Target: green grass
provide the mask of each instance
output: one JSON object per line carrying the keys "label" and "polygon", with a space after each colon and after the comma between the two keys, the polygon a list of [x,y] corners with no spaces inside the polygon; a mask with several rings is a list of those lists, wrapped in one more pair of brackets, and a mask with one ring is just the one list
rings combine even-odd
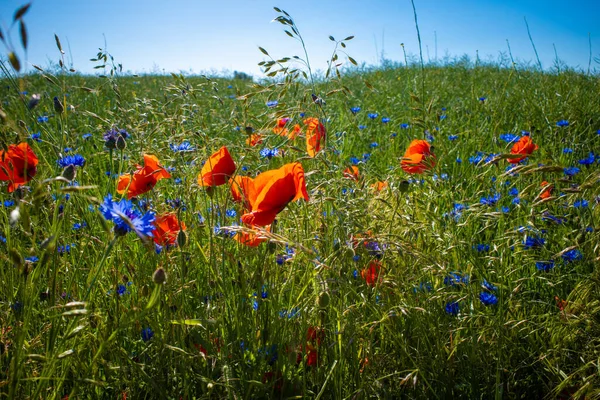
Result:
{"label": "green grass", "polygon": [[[114,398],[126,393],[131,398],[399,398],[485,398],[600,397],[599,361],[600,333],[598,163],[582,166],[577,161],[600,152],[600,83],[597,76],[566,70],[548,73],[483,65],[454,65],[359,70],[318,78],[310,85],[288,69],[281,80],[256,84],[247,81],[176,76],[108,76],[104,78],[47,72],[15,77],[5,64],[0,88],[4,117],[0,130],[3,145],[28,141],[40,159],[37,174],[25,190],[9,195],[3,183],[1,201],[14,200],[1,214],[0,273],[1,368],[0,394],[13,398]],[[251,175],[299,160],[305,169],[310,201],[290,204],[278,217],[272,241],[255,248],[244,247],[213,228],[237,225],[242,212],[224,185],[209,193],[195,183],[204,159],[226,144],[241,174]],[[185,244],[158,254],[133,233],[117,238],[96,207],[108,193],[116,195],[116,174],[132,172],[145,153],[155,154],[173,174],[142,197],[158,213],[173,210],[167,201],[177,199],[185,205],[174,210],[187,227]],[[300,113],[326,120],[327,146],[315,159],[307,157],[303,137],[290,141],[270,133],[278,117],[290,117],[302,125]],[[511,172],[505,159],[475,165],[468,160],[479,152],[506,155],[512,146],[498,139],[502,133],[528,131],[539,149]],[[437,159],[432,172],[410,177],[399,166],[408,142],[432,135]],[[55,178],[63,173],[57,162],[67,147],[86,158],[85,166],[77,169],[77,188]],[[382,280],[372,288],[359,274],[377,256],[360,242],[367,236],[381,248]],[[131,133],[123,150],[106,151],[102,134],[115,125]],[[479,299],[484,279],[496,286],[497,305],[485,306]],[[358,184],[343,177],[343,170],[366,153],[371,157],[359,164],[361,177]],[[253,148],[245,144],[247,125],[266,136],[263,143]],[[554,184],[553,199],[540,203],[541,181]],[[530,250],[523,245],[527,235],[544,237],[545,245]],[[571,247],[580,250],[583,259],[568,263],[560,256]],[[167,271],[167,283],[158,287],[151,278],[157,267]],[[187,140],[196,150],[177,154],[168,146]],[[318,348],[318,365],[307,365],[307,343]],[[73,108],[60,115],[52,108],[54,95]],[[40,105],[30,111],[25,105],[33,92],[42,94]],[[469,276],[468,283],[445,284],[453,272]],[[322,343],[306,339],[309,327],[319,327]],[[270,159],[259,156],[261,148],[278,148],[281,154]],[[536,261],[555,260],[554,268],[546,272],[536,269]],[[381,179],[390,187],[376,195],[369,187]],[[496,205],[483,205],[480,198],[501,194]],[[459,315],[447,314],[445,306],[458,301]],[[11,225],[8,214],[18,206],[21,218]],[[562,168],[577,166],[581,171],[571,178]],[[322,106],[311,101],[312,92],[325,98]],[[278,265],[287,249],[294,249],[294,256]],[[145,327],[155,332],[149,341],[141,339]],[[565,220],[560,224],[547,220],[545,212]],[[452,214],[456,203],[467,206],[460,215]],[[512,188],[517,189],[521,204],[513,204]],[[489,252],[476,251],[477,244],[489,245]],[[588,207],[573,207],[581,199],[589,201]],[[274,109],[264,105],[268,100],[280,101]],[[68,254],[57,251],[64,245],[73,245]],[[27,138],[40,131],[41,143]],[[86,222],[86,227],[74,231],[73,224]],[[558,127],[555,122],[565,119],[570,126]],[[40,259],[34,263],[24,261],[33,255]],[[225,214],[235,208],[236,218]],[[349,109],[362,107],[355,116]],[[37,122],[45,114],[49,122]]]}

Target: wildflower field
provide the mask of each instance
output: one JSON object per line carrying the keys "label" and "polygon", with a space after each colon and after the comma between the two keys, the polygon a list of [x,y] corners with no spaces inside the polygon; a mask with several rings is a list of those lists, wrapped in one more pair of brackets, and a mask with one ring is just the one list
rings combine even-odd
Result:
{"label": "wildflower field", "polygon": [[[0,395],[9,398],[150,398],[173,399],[224,398],[600,398],[600,105],[598,76],[570,70],[543,71],[475,62],[373,69],[337,65],[352,37],[331,41],[335,49],[327,71],[317,75],[304,57],[282,54],[263,64],[269,77],[255,80],[181,76],[127,76],[102,49],[95,60],[107,73],[101,76],[80,75],[64,68],[17,74],[13,57],[1,63],[0,143]],[[298,28],[288,14],[275,10],[291,36],[302,39]]]}

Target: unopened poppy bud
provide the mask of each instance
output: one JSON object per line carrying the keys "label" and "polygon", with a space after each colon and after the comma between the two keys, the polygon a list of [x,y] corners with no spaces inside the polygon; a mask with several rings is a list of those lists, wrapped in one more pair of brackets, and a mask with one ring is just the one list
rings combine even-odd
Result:
{"label": "unopened poppy bud", "polygon": [[62,114],[64,111],[64,107],[62,103],[59,98],[55,96],[53,99],[54,107],[55,111],[59,114]]}
{"label": "unopened poppy bud", "polygon": [[116,141],[115,145],[116,149],[120,150],[124,150],[126,146],[126,142],[124,137],[122,135],[118,135]]}
{"label": "unopened poppy bud", "polygon": [[153,279],[154,283],[159,284],[163,284],[166,282],[167,278],[166,273],[163,268],[158,268],[153,274]]}
{"label": "unopened poppy bud", "polygon": [[318,297],[317,300],[317,304],[319,308],[327,308],[329,305],[330,301],[330,297],[328,292],[321,292]]}
{"label": "unopened poppy bud", "polygon": [[246,134],[250,135],[251,134],[252,134],[254,130],[253,129],[251,126],[246,126],[245,129]]}
{"label": "unopened poppy bud", "polygon": [[187,236],[184,230],[182,229],[180,229],[177,236],[177,243],[180,248],[184,247],[186,245],[187,241]]}
{"label": "unopened poppy bud", "polygon": [[408,191],[409,186],[409,182],[405,180],[404,180],[402,181],[401,181],[398,188],[400,192],[404,192]]}
{"label": "unopened poppy bud", "polygon": [[75,179],[76,175],[76,170],[75,165],[71,164],[64,168],[64,169],[61,175],[64,178],[70,181],[72,181]]}

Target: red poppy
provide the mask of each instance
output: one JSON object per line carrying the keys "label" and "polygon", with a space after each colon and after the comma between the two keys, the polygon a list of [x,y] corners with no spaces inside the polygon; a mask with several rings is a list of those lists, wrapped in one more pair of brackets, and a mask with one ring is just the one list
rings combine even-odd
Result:
{"label": "red poppy", "polygon": [[359,181],[359,168],[356,166],[352,166],[348,168],[346,168],[343,172],[343,176],[346,178],[351,179],[355,181]]}
{"label": "red poppy", "polygon": [[274,220],[277,214],[283,210],[289,202],[302,198],[309,200],[304,175],[304,171],[301,164],[296,162],[287,164],[276,170],[270,170],[258,175],[253,181],[254,193],[245,195],[251,207],[251,211],[241,216],[242,220],[245,224],[263,226],[270,225]]}
{"label": "red poppy", "polygon": [[518,163],[526,158],[536,150],[538,149],[538,145],[534,144],[529,136],[522,136],[519,141],[514,144],[511,149],[511,154],[522,155],[521,157],[513,158],[507,158],[508,162],[513,163]]}
{"label": "red poppy", "polygon": [[[241,231],[241,232],[236,233],[233,239],[249,247],[256,247],[267,240],[267,238],[252,232]],[[270,232],[271,225],[267,225],[265,228],[266,231]]]}
{"label": "red poppy", "polygon": [[324,125],[316,118],[312,117],[313,118],[308,118],[303,121],[305,125],[307,125],[306,139],[307,147],[307,151],[310,157],[313,157],[321,150],[322,142],[325,138],[326,132]]}
{"label": "red poppy", "polygon": [[372,260],[367,268],[361,271],[361,276],[366,282],[368,286],[375,286],[379,279],[381,268],[381,263],[377,260]]}
{"label": "red poppy", "polygon": [[237,175],[237,176],[229,180],[232,195],[235,202],[243,203],[245,210],[250,211],[252,208],[252,203],[256,197],[255,192],[254,180],[250,177]]}
{"label": "red poppy", "polygon": [[8,192],[11,193],[20,186],[30,181],[35,175],[37,171],[38,159],[34,152],[27,143],[24,142],[17,145],[9,145],[7,151],[0,150],[0,181],[9,181]]}
{"label": "red poppy", "polygon": [[541,184],[542,187],[545,188],[543,192],[540,194],[540,198],[543,199],[549,198],[553,189],[553,186],[548,183],[547,181],[543,181]]}
{"label": "red poppy", "polygon": [[377,182],[372,184],[371,187],[372,188],[377,192],[381,192],[383,190],[388,187],[388,183],[384,181],[379,181]]}
{"label": "red poppy", "polygon": [[431,151],[431,146],[426,140],[413,140],[409,145],[405,153],[401,162],[401,166],[404,171],[411,174],[420,174],[432,168],[435,164],[435,156]]}
{"label": "red poppy", "polygon": [[144,168],[138,165],[136,170],[133,175],[129,174],[121,175],[118,180],[117,187],[117,193],[122,194],[127,191],[128,200],[134,197],[152,190],[158,181],[165,178],[169,178],[172,176],[160,164],[157,157],[153,155],[145,154],[144,157]]}
{"label": "red poppy", "polygon": [[236,167],[234,162],[226,147],[224,146],[215,153],[211,155],[204,165],[198,178],[198,184],[201,186],[217,186],[225,184],[229,178],[231,176],[235,173]]}
{"label": "red poppy", "polygon": [[250,146],[253,147],[263,142],[263,139],[261,135],[259,134],[252,134],[246,139],[246,143]]}
{"label": "red poppy", "polygon": [[176,245],[178,236],[180,229],[185,231],[187,226],[182,222],[180,223],[174,213],[169,213],[159,216],[158,215],[153,223],[155,228],[152,232],[154,242],[159,245],[167,245],[171,246]]}
{"label": "red poppy", "polygon": [[273,128],[273,132],[278,135],[287,137],[291,140],[295,139],[301,132],[301,128],[299,124],[295,124],[290,132],[286,126],[291,119],[289,118],[281,118],[277,120],[277,125]]}

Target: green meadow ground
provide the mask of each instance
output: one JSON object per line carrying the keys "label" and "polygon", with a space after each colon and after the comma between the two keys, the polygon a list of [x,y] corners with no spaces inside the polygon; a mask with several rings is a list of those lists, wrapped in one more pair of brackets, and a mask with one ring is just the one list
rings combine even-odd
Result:
{"label": "green meadow ground", "polygon": [[[1,184],[0,243],[0,395],[10,398],[287,398],[487,398],[600,397],[600,205],[600,177],[596,155],[600,153],[600,82],[597,76],[567,71],[544,73],[486,65],[413,67],[350,72],[310,84],[293,79],[257,84],[248,81],[175,76],[118,76],[102,78],[65,73],[39,73],[16,78],[6,70],[0,88],[4,116],[0,128],[2,145],[27,141],[39,157],[38,173],[25,190],[8,195],[6,182]],[[227,184],[207,193],[196,181],[204,159],[226,144],[241,175],[252,175],[298,160],[304,167],[310,200],[292,203],[278,216],[271,242],[250,249],[231,239],[227,227],[237,227],[242,209],[232,201]],[[172,173],[136,202],[158,213],[174,210],[188,228],[179,246],[160,253],[132,233],[117,238],[97,208],[107,194],[116,195],[116,175],[133,171],[145,153],[154,154]],[[314,158],[307,157],[304,136],[291,141],[271,133],[278,117],[289,117],[299,124],[306,116],[326,120],[326,149]],[[434,147],[436,166],[426,174],[410,176],[400,168],[400,159],[412,139],[428,139]],[[508,153],[511,147],[500,135],[528,131],[539,149],[511,171],[505,158],[487,156]],[[86,165],[77,168],[76,185],[55,178],[63,173],[56,161],[69,154],[82,154]],[[108,151],[102,135],[114,126],[128,131],[125,149]],[[383,265],[377,284],[368,286],[360,273],[376,258]],[[264,142],[254,147],[246,145],[246,126],[264,135]],[[345,179],[342,170],[358,162],[360,181]],[[167,283],[157,286],[151,276],[158,267],[167,271]],[[542,180],[553,184],[552,198],[541,200]],[[30,111],[26,104],[33,93],[41,94],[41,103]],[[56,95],[68,110],[59,115],[52,105]],[[390,186],[377,194],[369,186],[383,180]],[[192,151],[176,152],[169,146],[190,143]],[[279,149],[272,158],[261,156],[261,149]],[[310,94],[319,94],[327,103],[315,104]],[[306,354],[311,345],[317,353],[316,363]],[[11,223],[10,214],[18,207],[20,217]],[[567,167],[580,168],[572,177],[564,172]],[[485,306],[480,297],[498,300]],[[38,131],[40,142],[29,138]],[[265,104],[277,99],[276,108]]]}

